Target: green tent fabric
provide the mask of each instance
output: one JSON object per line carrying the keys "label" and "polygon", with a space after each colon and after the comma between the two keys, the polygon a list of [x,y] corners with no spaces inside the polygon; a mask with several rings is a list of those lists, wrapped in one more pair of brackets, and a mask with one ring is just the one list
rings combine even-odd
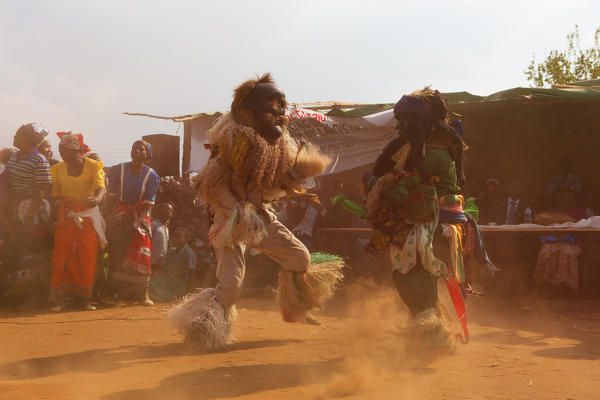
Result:
{"label": "green tent fabric", "polygon": [[[447,99],[449,104],[454,106],[458,105],[462,109],[474,105],[478,108],[488,102],[494,102],[500,100],[523,100],[525,96],[533,100],[544,100],[579,99],[584,101],[591,100],[600,100],[600,90],[596,89],[600,84],[600,79],[568,83],[572,86],[579,86],[582,88],[531,88],[517,87],[505,90],[486,96],[475,95],[465,91],[455,92],[447,92],[443,93]],[[381,103],[377,104],[367,104],[351,109],[336,106],[326,112],[322,110],[326,115],[334,117],[357,118],[379,113],[393,108],[396,103]],[[164,119],[171,119],[177,122],[201,117],[215,115],[219,116],[222,114],[218,112],[216,113],[203,113],[188,115],[177,117],[157,117]],[[132,115],[140,115],[153,117],[152,115],[140,114],[129,114]]]}
{"label": "green tent fabric", "polygon": [[576,81],[578,82],[569,83],[569,85],[578,86],[584,86],[582,87],[589,86],[600,86],[600,79],[594,79],[596,80]]}
{"label": "green tent fabric", "polygon": [[600,91],[598,90],[583,88],[556,89],[538,88],[529,88],[517,87],[492,94],[482,99],[481,102],[485,102],[501,100],[507,100],[518,99],[524,96],[528,96],[534,99],[558,100],[563,99],[600,100]]}
{"label": "green tent fabric", "polygon": [[[530,88],[518,87],[501,91],[484,97],[475,95],[468,92],[452,92],[444,93],[450,105],[459,105],[458,112],[473,105],[482,106],[486,103],[500,101],[522,100],[529,99],[533,101],[561,101],[566,100],[571,101],[575,100],[588,101],[600,101],[600,90],[585,87],[600,85],[600,80],[591,80],[572,83],[571,85],[581,86],[581,88],[563,88],[559,89],[549,88]],[[394,103],[389,103],[385,104],[373,104],[365,105],[352,109],[343,109],[339,107],[335,107],[326,113],[329,116],[351,118],[362,117],[391,109],[394,107]]]}
{"label": "green tent fabric", "polygon": [[[381,104],[370,104],[351,109],[345,109],[338,107],[332,108],[326,115],[334,117],[340,117],[351,118],[362,117],[385,111],[393,108],[396,103],[385,103]],[[449,103],[448,104],[477,102],[484,98],[483,96],[474,95],[465,91],[460,92],[452,92],[444,93]]]}
{"label": "green tent fabric", "polygon": [[474,95],[465,91],[460,92],[449,92],[443,93],[447,100],[449,104],[462,103],[477,102],[482,100],[485,97],[483,96]]}

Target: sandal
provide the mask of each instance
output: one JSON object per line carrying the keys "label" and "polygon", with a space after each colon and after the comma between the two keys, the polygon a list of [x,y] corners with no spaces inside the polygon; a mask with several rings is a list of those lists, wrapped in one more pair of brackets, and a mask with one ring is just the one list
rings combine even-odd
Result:
{"label": "sandal", "polygon": [[56,305],[50,308],[51,311],[55,312],[59,312],[63,311],[66,307],[66,303],[62,303],[57,305]]}

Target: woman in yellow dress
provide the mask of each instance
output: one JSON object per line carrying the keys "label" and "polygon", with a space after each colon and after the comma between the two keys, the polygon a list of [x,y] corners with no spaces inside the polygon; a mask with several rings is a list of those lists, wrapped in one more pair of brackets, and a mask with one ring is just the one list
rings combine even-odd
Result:
{"label": "woman in yellow dress", "polygon": [[50,309],[57,312],[63,310],[66,304],[64,297],[68,295],[82,299],[85,310],[96,310],[91,301],[96,272],[98,250],[106,247],[106,240],[104,232],[104,221],[100,213],[98,205],[105,193],[102,162],[83,157],[82,152],[87,149],[79,135],[61,134],[59,149],[63,161],[51,167],[52,195],[56,200],[57,208],[57,218],[52,259],[52,269],[50,287],[50,302],[55,305]]}

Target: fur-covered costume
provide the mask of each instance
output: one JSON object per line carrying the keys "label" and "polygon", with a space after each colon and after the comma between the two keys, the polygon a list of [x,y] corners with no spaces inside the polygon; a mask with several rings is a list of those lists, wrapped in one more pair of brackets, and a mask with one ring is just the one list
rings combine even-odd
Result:
{"label": "fur-covered costume", "polygon": [[256,80],[249,80],[236,89],[230,113],[223,115],[207,133],[211,154],[210,160],[197,179],[198,193],[215,217],[208,233],[218,261],[217,272],[218,284],[215,289],[204,289],[186,298],[182,303],[171,310],[169,317],[190,341],[205,349],[221,348],[232,340],[232,327],[235,314],[235,303],[239,298],[245,270],[244,252],[250,247],[262,252],[281,265],[278,301],[284,320],[290,322],[313,320],[306,314],[311,310],[322,307],[342,277],[343,262],[337,257],[325,255],[310,255],[306,248],[276,217],[269,207],[270,202],[302,190],[303,179],[322,173],[330,161],[311,145],[296,142],[287,132],[288,118],[284,115],[287,105],[283,92],[276,86],[268,73]]}
{"label": "fur-covered costume", "polygon": [[454,320],[461,325],[461,339],[468,342],[468,332],[466,324],[466,308],[460,285],[465,282],[463,262],[463,239],[470,221],[463,208],[464,202],[458,185],[463,183],[462,164],[462,152],[466,148],[458,132],[448,124],[448,112],[446,100],[439,92],[425,89],[403,97],[395,106],[394,113],[398,121],[399,136],[387,145],[377,160],[371,177],[367,177],[365,182],[367,201],[366,219],[374,225],[374,234],[367,248],[375,254],[389,257],[394,270],[393,278],[399,293],[412,315],[408,345],[409,349],[450,350],[454,348],[454,337],[445,310],[438,297],[438,280],[443,280],[458,316]]}

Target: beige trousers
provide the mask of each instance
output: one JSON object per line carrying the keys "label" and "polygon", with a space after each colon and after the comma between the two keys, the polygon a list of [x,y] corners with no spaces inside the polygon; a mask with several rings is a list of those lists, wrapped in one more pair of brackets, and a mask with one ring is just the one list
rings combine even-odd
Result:
{"label": "beige trousers", "polygon": [[[275,261],[284,269],[292,271],[306,271],[310,263],[310,256],[309,252],[302,242],[298,239],[271,214],[272,221],[267,226],[267,235],[261,242],[250,247],[259,251]],[[216,298],[224,307],[228,307],[236,303],[239,298],[245,273],[245,263],[244,254],[249,246],[239,244],[233,247],[215,248],[215,252],[217,260],[217,277],[219,281],[216,287]]]}

